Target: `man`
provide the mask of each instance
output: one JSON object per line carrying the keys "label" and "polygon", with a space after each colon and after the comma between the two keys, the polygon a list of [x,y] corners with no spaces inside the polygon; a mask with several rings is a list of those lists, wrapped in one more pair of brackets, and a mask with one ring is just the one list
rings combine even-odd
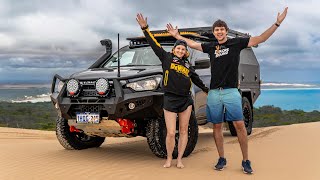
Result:
{"label": "man", "polygon": [[207,99],[207,121],[213,123],[213,133],[216,146],[218,151],[219,157],[218,161],[214,168],[217,170],[223,170],[227,162],[224,153],[223,139],[222,126],[224,118],[224,108],[225,110],[225,116],[227,121],[232,121],[236,130],[243,157],[242,166],[244,173],[252,174],[253,172],[248,156],[248,145],[247,134],[243,119],[241,96],[237,89],[238,85],[238,69],[240,58],[240,53],[243,48],[255,46],[266,41],[279,27],[282,22],[285,18],[287,14],[288,7],[286,7],[282,13],[278,13],[277,21],[271,25],[268,29],[259,36],[247,38],[237,38],[229,39],[227,38],[228,28],[227,24],[221,20],[217,20],[213,25],[213,34],[217,40],[217,42],[202,43],[202,44],[181,36],[178,31],[177,27],[173,28],[171,24],[167,24],[167,30],[171,35],[177,39],[181,39],[186,41],[189,47],[209,54],[211,63],[211,77],[210,90]]}

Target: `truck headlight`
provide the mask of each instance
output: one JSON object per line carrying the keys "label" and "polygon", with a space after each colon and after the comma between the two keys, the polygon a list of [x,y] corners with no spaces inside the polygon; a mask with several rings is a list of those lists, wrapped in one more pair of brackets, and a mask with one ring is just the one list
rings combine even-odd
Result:
{"label": "truck headlight", "polygon": [[126,86],[136,91],[140,91],[153,90],[157,89],[161,81],[161,77],[159,76],[155,76],[157,77],[142,80],[130,83],[129,82]]}
{"label": "truck headlight", "polygon": [[79,81],[78,81],[75,79],[70,79],[67,83],[67,90],[71,96],[73,96],[77,94],[78,94],[80,88],[80,84]]}
{"label": "truck headlight", "polygon": [[97,80],[95,84],[96,90],[97,91],[99,95],[105,95],[109,89],[109,83],[106,79],[102,78],[101,78]]}

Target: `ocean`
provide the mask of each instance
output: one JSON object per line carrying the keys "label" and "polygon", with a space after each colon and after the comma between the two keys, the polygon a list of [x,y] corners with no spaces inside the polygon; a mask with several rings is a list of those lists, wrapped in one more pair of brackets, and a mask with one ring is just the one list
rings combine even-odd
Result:
{"label": "ocean", "polygon": [[32,103],[41,102],[45,102],[50,101],[50,90],[49,85],[41,85],[35,84],[37,85],[29,84],[21,84],[19,85],[0,85],[0,101],[14,102],[18,103],[25,102],[34,102]]}
{"label": "ocean", "polygon": [[320,111],[320,88],[292,88],[290,89],[262,89],[261,94],[257,100],[254,105],[254,107],[259,107],[267,105],[272,105],[276,107],[280,107],[283,110],[291,110],[298,109],[303,110],[309,112],[315,110]]}
{"label": "ocean", "polygon": [[[267,105],[272,105],[276,107],[279,107],[283,110],[289,110],[298,109],[303,110],[309,112],[315,110],[320,112],[320,85],[310,84],[298,84],[276,83],[267,83],[262,85],[261,94],[256,102],[255,101],[254,107],[259,107]],[[18,103],[25,102],[46,102],[50,101],[50,90],[49,85],[30,85],[0,85],[0,101],[5,101]]]}

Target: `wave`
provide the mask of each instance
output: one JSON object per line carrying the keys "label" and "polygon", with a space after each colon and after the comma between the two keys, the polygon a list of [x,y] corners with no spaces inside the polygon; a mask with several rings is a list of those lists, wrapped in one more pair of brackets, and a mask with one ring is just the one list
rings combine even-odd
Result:
{"label": "wave", "polygon": [[29,102],[33,103],[42,102],[49,102],[51,101],[50,96],[52,94],[48,93],[46,94],[42,94],[34,96],[36,97],[32,96],[23,96],[25,97],[17,100],[11,100],[12,103],[22,103]]}
{"label": "wave", "polygon": [[284,87],[317,87],[317,85],[313,84],[309,84],[293,83],[262,83],[261,86],[268,86],[275,87],[273,86]]}
{"label": "wave", "polygon": [[267,91],[280,90],[278,91],[284,90],[288,90],[292,91],[297,90],[320,90],[320,87],[316,87],[314,88],[270,88],[262,89],[264,88],[260,89],[263,91]]}
{"label": "wave", "polygon": [[0,84],[0,89],[23,89],[38,88],[49,88],[52,86],[49,84]]}

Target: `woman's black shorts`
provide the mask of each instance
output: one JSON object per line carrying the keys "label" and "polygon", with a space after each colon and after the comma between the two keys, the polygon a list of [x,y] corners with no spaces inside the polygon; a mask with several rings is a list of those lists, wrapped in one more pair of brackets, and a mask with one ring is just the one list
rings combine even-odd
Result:
{"label": "woman's black shorts", "polygon": [[185,111],[188,107],[189,105],[193,105],[193,100],[191,96],[192,95],[186,96],[181,96],[170,93],[165,93],[164,96],[164,104],[163,108],[168,111],[178,113]]}

